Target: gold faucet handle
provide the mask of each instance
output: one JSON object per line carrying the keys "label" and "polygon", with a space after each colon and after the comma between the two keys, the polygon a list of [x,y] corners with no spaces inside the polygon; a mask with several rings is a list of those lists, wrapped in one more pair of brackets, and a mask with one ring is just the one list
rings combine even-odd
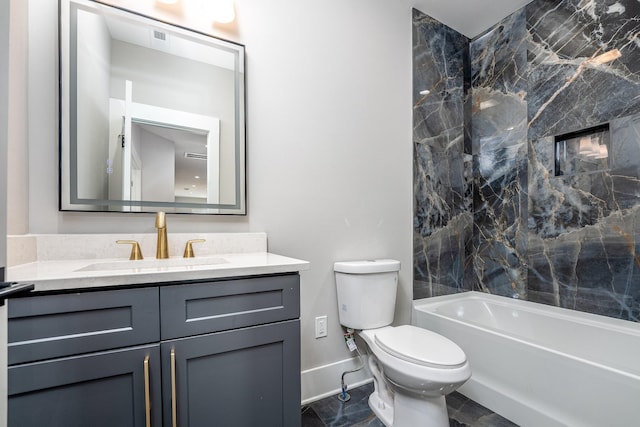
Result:
{"label": "gold faucet handle", "polygon": [[157,212],[156,215],[155,224],[155,228],[165,228],[166,226],[166,217],[165,212]]}
{"label": "gold faucet handle", "polygon": [[192,245],[194,243],[199,243],[207,241],[204,239],[191,239],[193,240],[188,240],[186,243],[185,249],[183,257],[186,258],[191,258],[195,256],[194,253]]}
{"label": "gold faucet handle", "polygon": [[143,256],[138,242],[134,240],[117,240],[116,243],[121,244],[132,244],[132,248],[129,260],[142,260]]}

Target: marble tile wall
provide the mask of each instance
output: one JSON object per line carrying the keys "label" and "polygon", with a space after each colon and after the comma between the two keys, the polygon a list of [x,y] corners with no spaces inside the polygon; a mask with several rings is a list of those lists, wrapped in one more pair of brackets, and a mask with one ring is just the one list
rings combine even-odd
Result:
{"label": "marble tile wall", "polygon": [[[636,116],[640,111],[640,5],[636,0],[605,1],[601,0],[537,0],[526,7],[528,39],[528,105],[529,137],[528,282],[527,291],[529,300],[636,321],[640,321],[640,243],[637,236],[640,231],[640,116]],[[609,171],[554,177],[553,158],[553,136],[589,127],[606,122],[610,125]]]}
{"label": "marble tile wall", "polygon": [[524,73],[527,69],[526,40],[526,17],[523,10],[510,16],[470,43],[471,62],[471,95],[467,102],[471,102],[471,127],[473,160],[474,228],[472,261],[473,265],[473,289],[485,291],[500,295],[526,297],[526,272],[527,234],[526,225],[527,199],[526,195],[527,177],[527,107],[526,103],[527,83]]}
{"label": "marble tile wall", "polygon": [[[420,168],[430,156],[423,156],[422,143],[444,133],[431,133],[432,122],[440,123],[441,110],[423,110],[414,105],[416,145],[414,298],[473,289],[636,321],[640,312],[640,205],[640,60],[640,3],[634,0],[536,0],[468,43],[469,68],[458,73],[469,78],[462,86],[463,117],[449,115],[448,130],[464,126],[467,144],[451,153],[442,168]],[[604,171],[554,177],[554,136],[604,123],[610,125],[610,151]],[[414,12],[414,49],[422,57],[420,37],[430,39],[428,30],[445,31]],[[421,63],[416,59],[414,77],[416,91],[422,87]],[[464,46],[454,45],[453,51],[465,51]],[[464,176],[463,185],[451,177]],[[431,213],[447,212],[442,217]]]}
{"label": "marble tile wall", "polygon": [[464,76],[468,68],[468,39],[445,25],[414,9],[413,13],[414,69],[414,197],[414,298],[449,293],[451,288],[463,290],[471,242],[473,218],[471,211],[472,202],[470,145],[465,135],[465,94],[468,90],[468,76]]}

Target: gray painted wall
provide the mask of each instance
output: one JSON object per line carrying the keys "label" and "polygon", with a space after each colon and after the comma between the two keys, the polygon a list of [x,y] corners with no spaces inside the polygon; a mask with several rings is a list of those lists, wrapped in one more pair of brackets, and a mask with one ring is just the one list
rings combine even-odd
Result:
{"label": "gray painted wall", "polygon": [[[6,244],[7,224],[6,210],[7,200],[7,159],[9,132],[9,75],[10,39],[10,6],[8,0],[2,0],[0,3],[0,171],[6,171],[0,179],[0,281],[4,281],[4,270],[7,264]],[[2,409],[0,405],[0,413],[4,413]]]}
{"label": "gray painted wall", "polygon": [[[402,263],[395,320],[408,324],[411,308],[411,91],[411,0],[379,1],[373,8],[369,0],[299,3],[288,1],[236,0],[238,24],[230,31],[213,27],[210,18],[186,10],[183,16],[165,14],[160,17],[247,45],[247,159],[248,217],[168,215],[168,232],[222,232],[259,231],[268,233],[268,251],[311,261],[311,270],[302,273],[301,292],[302,370],[324,367],[351,357],[338,324],[333,261],[378,257],[398,258]],[[57,0],[29,0],[29,47],[29,68],[21,74],[28,77],[28,109],[19,115],[29,126],[29,132],[12,142],[22,149],[29,146],[29,161],[15,160],[20,172],[28,171],[29,190],[14,194],[9,206],[19,219],[29,218],[25,230],[17,233],[154,233],[154,216],[149,214],[57,212]],[[329,316],[328,338],[314,339],[314,317]],[[145,13],[162,15],[153,2],[120,1]],[[339,388],[339,374],[330,383]],[[311,19],[323,25],[309,25]],[[11,0],[25,5],[26,0]]]}
{"label": "gray painted wall", "polygon": [[[6,173],[9,130],[8,129],[9,86],[10,28],[10,7],[9,0],[0,0],[0,171],[6,171],[0,179],[0,281],[4,281],[7,256],[6,251],[6,200],[7,178]],[[0,308],[0,427],[6,427],[7,423],[7,324],[7,304]]]}

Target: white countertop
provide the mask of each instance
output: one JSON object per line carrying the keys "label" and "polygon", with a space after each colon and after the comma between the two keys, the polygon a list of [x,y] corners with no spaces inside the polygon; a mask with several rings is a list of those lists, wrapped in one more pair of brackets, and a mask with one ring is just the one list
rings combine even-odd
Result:
{"label": "white countertop", "polygon": [[35,291],[45,291],[113,286],[193,280],[297,272],[309,269],[309,262],[265,252],[244,253],[217,254],[187,259],[183,261],[191,265],[182,265],[181,257],[173,257],[166,260],[156,260],[150,257],[140,261],[132,261],[120,259],[55,260],[31,262],[7,268],[7,281],[35,283]]}

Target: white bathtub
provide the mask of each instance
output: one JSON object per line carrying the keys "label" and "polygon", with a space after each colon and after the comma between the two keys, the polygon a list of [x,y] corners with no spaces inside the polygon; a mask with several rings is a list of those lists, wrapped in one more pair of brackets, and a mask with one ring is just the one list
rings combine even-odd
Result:
{"label": "white bathtub", "polygon": [[617,427],[640,426],[640,324],[576,311],[476,292],[467,292],[459,294],[415,300],[413,304],[413,324],[440,333],[457,343],[466,353],[472,368],[472,378],[458,390],[464,395],[523,427],[575,426],[580,427]]}

